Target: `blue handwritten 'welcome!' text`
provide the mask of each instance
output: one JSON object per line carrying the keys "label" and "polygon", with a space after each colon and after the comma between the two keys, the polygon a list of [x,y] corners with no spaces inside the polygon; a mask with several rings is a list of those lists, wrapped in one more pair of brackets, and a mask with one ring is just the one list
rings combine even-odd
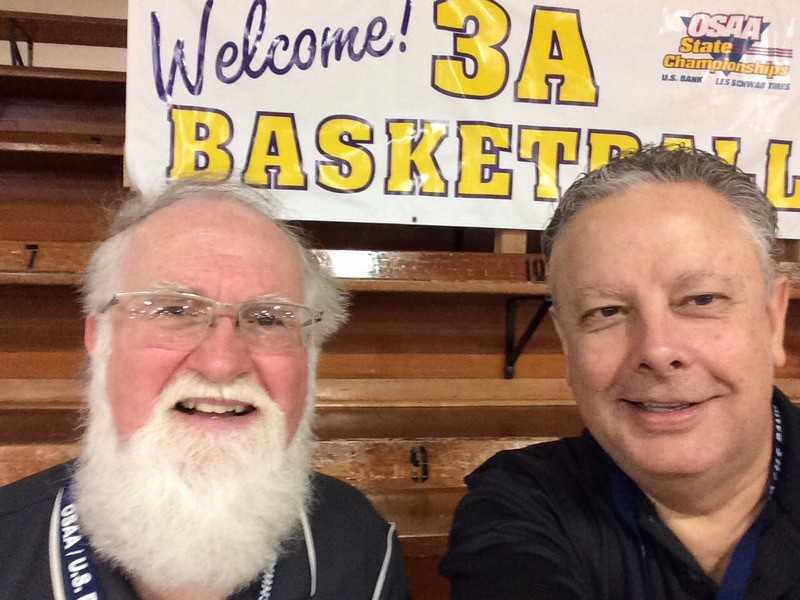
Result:
{"label": "blue handwritten 'welcome!' text", "polygon": [[[348,59],[357,63],[367,55],[378,58],[387,54],[394,44],[394,36],[388,34],[388,22],[384,16],[375,16],[361,29],[357,24],[346,29],[326,27],[319,33],[307,28],[300,31],[294,39],[282,33],[273,36],[269,43],[261,43],[267,33],[268,10],[267,0],[253,0],[246,18],[241,44],[228,40],[219,47],[215,61],[215,76],[221,82],[227,84],[235,83],[244,74],[251,78],[259,78],[268,72],[277,75],[284,75],[293,69],[308,70],[318,60],[322,67],[328,68],[332,59],[337,62]],[[185,41],[179,38],[175,43],[169,68],[169,75],[165,86],[162,70],[161,27],[157,12],[151,12],[151,33],[153,72],[157,94],[162,101],[169,101],[173,92],[176,76],[179,72],[187,91],[196,96],[202,93],[207,49],[207,37],[214,0],[206,0],[200,21],[194,74],[190,76],[186,61]],[[406,13],[401,31],[405,32],[407,17]],[[401,43],[399,48],[404,49],[405,44]]]}

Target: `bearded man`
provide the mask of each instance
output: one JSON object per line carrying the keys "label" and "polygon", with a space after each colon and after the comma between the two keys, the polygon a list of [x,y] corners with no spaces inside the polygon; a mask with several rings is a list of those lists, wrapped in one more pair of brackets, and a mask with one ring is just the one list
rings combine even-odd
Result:
{"label": "bearded man", "polygon": [[154,199],[136,197],[124,205],[113,223],[110,237],[100,245],[88,265],[84,287],[85,343],[88,353],[87,422],[78,459],[0,489],[0,597],[12,599],[219,600],[226,599],[400,600],[407,598],[403,561],[395,532],[354,488],[311,470],[315,374],[321,344],[346,319],[345,299],[332,278],[322,270],[294,230],[276,219],[272,201],[254,190],[232,184],[176,184]]}

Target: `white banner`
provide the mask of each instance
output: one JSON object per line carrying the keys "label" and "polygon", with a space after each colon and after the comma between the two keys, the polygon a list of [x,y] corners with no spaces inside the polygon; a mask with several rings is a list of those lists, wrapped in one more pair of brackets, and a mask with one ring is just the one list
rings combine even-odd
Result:
{"label": "white banner", "polygon": [[133,0],[129,1],[126,148],[127,171],[134,186],[152,193],[168,180],[194,176],[235,177],[250,185],[274,190],[286,207],[286,217],[319,220],[541,229],[552,213],[553,203],[580,172],[603,163],[620,151],[648,143],[681,142],[714,152],[752,174],[781,212],[781,236],[800,239],[800,160],[790,152],[800,129],[798,94],[793,79],[798,26],[795,1],[732,0],[725,4],[692,0],[632,3],[628,0],[552,0],[546,7],[520,0],[357,1],[281,0]]}

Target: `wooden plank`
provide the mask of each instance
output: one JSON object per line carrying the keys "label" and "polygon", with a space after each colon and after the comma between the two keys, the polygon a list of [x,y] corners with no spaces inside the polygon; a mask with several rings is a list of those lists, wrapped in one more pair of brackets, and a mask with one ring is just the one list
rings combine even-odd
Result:
{"label": "wooden plank", "polygon": [[[467,379],[429,380],[324,380],[319,381],[315,432],[321,440],[370,438],[564,436],[578,434],[584,427],[563,380],[494,380],[482,382]],[[77,379],[4,379],[0,388],[0,438],[17,443],[56,442],[74,439],[83,401],[80,383]]]}
{"label": "wooden plank", "polygon": [[[6,65],[0,65],[0,82],[9,83],[30,80],[41,86],[53,81],[64,82],[71,84],[102,83],[114,86],[126,84],[126,72],[113,71],[73,69],[42,67],[21,67]],[[8,93],[8,89],[0,90],[0,94]],[[2,11],[0,11],[0,20],[2,17]]]}
{"label": "wooden plank", "polygon": [[[35,161],[9,160],[24,158],[26,155],[0,154],[0,167],[3,183],[3,200],[0,204],[0,240],[22,241],[40,244],[54,242],[93,242],[101,238],[105,233],[109,207],[115,199],[122,197],[121,180],[116,159],[108,157],[94,158],[88,162],[84,157],[69,155],[60,156],[58,161]],[[78,271],[83,270],[83,263],[79,263]]]}
{"label": "wooden plank", "polygon": [[[376,355],[372,353],[341,353],[325,352],[321,358],[318,373],[321,378],[470,378],[474,380],[498,380],[502,377],[504,360],[503,354],[434,354],[393,352]],[[73,378],[79,375],[84,359],[84,354],[77,341],[73,350],[15,349],[0,351],[0,378]],[[525,352],[518,360],[516,373],[519,378],[537,378],[555,379],[564,377],[566,372],[566,361],[561,353],[541,354]],[[776,375],[780,378],[800,378],[800,350],[795,342],[789,349],[786,365],[777,370]]]}
{"label": "wooden plank", "polygon": [[[475,437],[559,437],[579,435],[583,428],[583,424],[575,406],[545,405],[521,407],[474,407],[447,409],[439,407],[350,409],[320,406],[317,412],[314,429],[317,438],[324,441],[340,439],[358,439],[436,437],[444,438]],[[0,439],[10,443],[63,443],[75,440],[81,420],[79,409],[16,409],[0,409]]]}
{"label": "wooden plank", "polygon": [[[547,294],[546,284],[536,280],[543,277],[543,263],[541,255],[527,254],[508,255],[487,253],[431,252],[404,252],[356,250],[313,250],[320,262],[328,267],[346,289],[354,292],[440,294],[458,293],[543,296]],[[29,284],[75,284],[78,277],[52,277],[53,273],[78,274],[82,271],[94,245],[86,242],[0,241],[0,283]],[[790,279],[792,300],[800,298],[800,263],[783,262],[779,267]],[[28,242],[38,244],[41,257],[50,256],[59,264],[57,270],[46,268],[49,262],[38,263],[29,269],[25,257],[31,254],[23,249]],[[26,273],[23,278],[12,273]]]}
{"label": "wooden plank", "polygon": [[[314,461],[316,468],[322,472],[346,481],[364,490],[419,490],[425,488],[457,488],[462,486],[464,477],[487,459],[501,450],[522,447],[547,440],[552,438],[459,439],[421,438],[413,440],[335,440],[318,442]],[[428,464],[428,479],[423,482],[413,480],[414,475],[420,471],[411,464],[412,449],[425,447]]]}
{"label": "wooden plank", "polygon": [[[541,284],[519,283],[497,281],[447,282],[404,282],[380,280],[342,280],[341,285],[347,290],[353,292],[382,293],[412,293],[479,294],[544,296],[548,293],[546,287]],[[78,285],[81,281],[81,272],[61,273],[37,272],[18,272],[0,271],[0,284],[37,285]]]}
{"label": "wooden plank", "polygon": [[795,299],[800,298],[800,263],[785,261],[778,264],[778,271],[784,275],[786,275],[789,280],[790,288],[790,298]]}
{"label": "wooden plank", "polygon": [[[503,354],[505,346],[505,318],[507,297],[500,295],[464,294],[455,299],[442,294],[428,294],[418,293],[411,298],[398,294],[374,294],[368,297],[360,293],[354,296],[350,320],[325,348],[331,354],[392,354],[396,353],[436,355],[476,355]],[[560,353],[560,344],[551,320],[547,315],[527,349],[541,353]],[[524,303],[519,312],[517,336],[521,334],[530,317],[539,306],[539,300],[533,297],[531,302]],[[447,357],[439,356],[437,363]]]}
{"label": "wooden plank", "polygon": [[[360,292],[521,294],[542,295],[546,293],[545,285],[529,280],[530,273],[536,270],[530,265],[542,259],[537,255],[508,256],[485,253],[420,252],[383,252],[340,250],[316,250],[315,254],[349,290]],[[0,271],[34,273],[81,272],[93,248],[93,244],[83,243],[51,242],[32,240],[24,242],[0,241]],[[27,243],[37,243],[40,253],[59,257],[58,271],[46,268],[47,263],[37,264],[29,269],[24,248]],[[36,277],[15,278],[0,273],[0,283],[51,283],[52,279],[40,282]]]}
{"label": "wooden plank", "polygon": [[[457,354],[449,355],[410,353],[388,353],[377,356],[371,353],[349,353],[345,354],[323,353],[318,370],[319,376],[325,378],[343,377],[348,378],[473,378],[478,385],[480,380],[489,379],[500,380],[503,372],[504,357],[500,354]],[[79,375],[84,359],[84,352],[76,347],[74,351],[0,351],[0,378],[73,378]],[[566,371],[566,361],[561,353],[535,354],[525,353],[518,360],[516,372],[519,378],[564,378]],[[775,372],[779,378],[800,378],[800,354],[790,354],[787,358],[787,364]],[[795,345],[793,352],[800,353]]]}
{"label": "wooden plank", "polygon": [[[51,146],[66,141],[70,143],[84,143],[107,138],[122,140],[124,133],[124,117],[125,95],[124,79],[111,72],[73,71],[68,69],[52,69],[9,67],[0,67],[0,97],[3,109],[0,113],[0,132],[18,132],[22,138],[5,139],[8,148],[18,148],[22,142],[45,142]],[[53,138],[56,134],[70,137],[64,138]]]}
{"label": "wooden plank", "polygon": [[78,273],[57,273],[35,272],[10,272],[0,271],[0,285],[46,285],[69,286],[78,286],[81,282],[81,275]]}
{"label": "wooden plank", "polygon": [[[504,298],[491,296],[464,296],[456,304],[441,295],[419,294],[410,303],[404,296],[380,294],[367,298],[355,297],[351,321],[326,347],[320,368],[323,377],[347,378],[374,377],[382,378],[407,377],[479,377],[498,378],[502,373],[504,341]],[[6,377],[60,377],[51,367],[63,372],[63,367],[50,358],[49,352],[75,351],[71,364],[80,365],[82,342],[82,319],[75,290],[67,288],[0,286],[0,316],[7,327],[0,329],[0,353],[8,353],[0,361],[0,369]],[[560,348],[550,321],[545,320],[528,350],[532,353],[554,355],[555,359],[546,357],[536,365],[536,369],[547,368],[553,377],[563,377],[563,362],[559,362]],[[527,354],[520,365],[520,376],[527,376]],[[23,375],[13,369],[19,368],[30,374]],[[551,376],[539,371],[535,377]]]}
{"label": "wooden plank", "polygon": [[[463,489],[463,478],[488,458],[502,450],[546,441],[551,438],[458,439],[421,438],[413,440],[337,440],[317,442],[314,457],[314,466],[319,471],[348,482],[366,492],[408,492],[454,488]],[[54,444],[0,444],[0,486],[78,455],[78,443],[58,443]],[[422,472],[411,464],[411,449],[424,447],[427,453],[427,480],[413,479]]]}
{"label": "wooden plank", "polygon": [[796,262],[800,261],[800,240],[786,239],[781,239],[777,241],[780,254],[779,255],[783,261],[792,262]]}
{"label": "wooden plank", "polygon": [[127,21],[122,19],[101,18],[1,10],[0,15],[0,40],[15,40],[22,41],[29,39],[34,42],[89,46],[125,48],[127,43]]}
{"label": "wooden plank", "polygon": [[[448,534],[426,534],[404,535],[402,531],[398,531],[398,537],[400,538],[403,549],[404,556],[420,557],[438,557],[437,560],[444,554],[448,546]],[[441,600],[442,596],[434,596],[435,600]],[[398,519],[392,522],[398,523]]]}
{"label": "wooden plank", "polygon": [[0,352],[0,378],[16,377],[27,378],[47,377],[64,378],[74,378],[80,374],[84,358],[84,353],[78,349],[73,351],[62,351]]}
{"label": "wooden plank", "polygon": [[0,271],[9,272],[40,273],[58,273],[73,274],[81,272],[95,248],[96,243],[54,242],[47,242],[43,243],[35,242],[0,241]]}
{"label": "wooden plank", "polygon": [[423,227],[407,224],[335,222],[299,220],[295,224],[309,234],[309,239],[315,240],[315,248],[382,251],[446,252],[450,251],[467,252],[492,252],[494,229],[430,225]]}
{"label": "wooden plank", "polygon": [[[417,407],[422,406],[448,408],[484,406],[488,405],[501,407],[543,405],[574,405],[570,391],[564,379],[497,379],[480,385],[473,379],[447,378],[443,379],[321,379],[318,383],[318,402],[320,406],[335,407]],[[15,380],[11,387],[19,386],[24,380]],[[0,404],[5,394],[0,391]]]}
{"label": "wooden plank", "polygon": [[[41,352],[45,356],[52,352],[56,358],[64,351],[80,351],[82,347],[83,329],[83,322],[74,289],[61,287],[53,288],[42,286],[27,288],[20,286],[1,286],[0,291],[0,322],[14,321],[12,326],[0,327],[0,352],[12,354],[31,352],[35,354]],[[22,295],[21,290],[31,291]],[[70,377],[76,377],[78,373],[72,373]]]}
{"label": "wooden plank", "polygon": [[81,273],[96,245],[94,242],[50,242],[28,241],[0,241],[0,282],[6,284],[77,285],[81,280]]}
{"label": "wooden plank", "polygon": [[[421,407],[450,409],[466,407],[489,406],[497,407],[559,405],[571,406],[575,403],[564,379],[499,379],[479,385],[474,379],[450,379],[320,379],[317,384],[317,406],[328,408],[417,408]],[[28,409],[79,408],[81,404],[82,388],[80,380],[71,378],[37,379],[22,379],[9,378],[0,380],[0,409]],[[800,395],[800,383],[786,379],[787,393],[796,392]]]}
{"label": "wooden plank", "polygon": [[[577,435],[584,427],[564,380],[495,380],[480,382],[464,379],[434,380],[326,380],[319,381],[315,433],[322,440],[375,438],[464,437],[539,437]],[[77,379],[3,379],[0,388],[0,438],[13,443],[62,442],[73,440],[80,420],[80,410],[83,404],[81,385]]]}
{"label": "wooden plank", "polygon": [[[411,536],[446,537],[449,531],[455,509],[465,493],[463,485],[454,488],[438,489],[425,489],[366,491],[366,493],[378,511],[389,521],[403,520],[403,527],[400,533],[401,539]],[[428,552],[417,552],[417,556],[431,555],[430,551],[436,552],[441,549],[434,546],[428,548]]]}
{"label": "wooden plank", "polygon": [[[388,382],[388,387],[408,391],[405,397],[377,393],[367,398],[362,393],[381,381],[364,380],[349,398],[331,398],[325,389],[332,380],[321,380],[318,399],[315,431],[319,440],[386,438],[462,438],[559,437],[579,435],[584,425],[564,380],[520,380],[519,390],[504,396],[493,392],[505,380],[477,381],[473,380],[416,380]],[[0,396],[0,439],[15,443],[56,443],[74,440],[81,417],[82,396],[79,382],[71,379],[38,380],[4,379]],[[483,399],[471,394],[449,398],[437,397],[436,390],[449,385],[457,391],[462,382],[475,390],[493,390]],[[781,379],[776,383],[794,402],[800,402],[800,381],[793,379]],[[422,388],[427,381],[432,383],[431,393],[425,393]],[[555,388],[555,393],[549,393],[548,388]]]}
{"label": "wooden plank", "polygon": [[[525,259],[482,253],[422,252],[381,252],[350,250],[315,250],[313,254],[346,284],[351,281],[356,282],[356,288],[361,282],[376,281],[392,281],[414,283],[486,282],[492,284],[502,281],[528,283],[527,260],[536,260],[539,256],[531,256]],[[66,259],[71,256],[67,269],[76,272],[81,271],[94,245],[86,243],[55,243],[41,240],[40,245],[43,253],[52,245],[53,251]],[[20,242],[0,241],[0,260],[3,254],[18,253]],[[12,261],[11,267],[0,262],[0,268],[7,270],[19,270],[20,261]]]}
{"label": "wooden plank", "polygon": [[[502,377],[505,357],[499,352],[495,354],[476,354],[454,351],[448,354],[415,352],[387,352],[382,354],[349,352],[345,353],[328,352],[322,355],[318,372],[321,377],[385,378],[438,378],[465,377],[479,379],[498,379]],[[516,370],[518,377],[547,378],[562,378],[566,372],[566,363],[561,353],[531,355],[525,352],[519,359]],[[0,376],[2,376],[2,367],[0,363]]]}
{"label": "wooden plank", "polygon": [[449,580],[438,574],[438,565],[446,547],[447,538],[445,536],[443,550],[433,555],[419,556],[412,554],[413,550],[403,545],[406,571],[408,578],[410,596],[416,600],[440,600],[451,597],[451,593]]}
{"label": "wooden plank", "polygon": [[542,261],[541,255],[501,255],[489,253],[465,252],[405,252],[350,250],[314,250],[321,264],[329,268],[336,277],[342,279],[413,281],[509,281],[526,283],[533,281],[530,261]]}
{"label": "wooden plank", "polygon": [[351,279],[343,279],[342,283],[345,289],[355,292],[414,293],[467,294],[490,294],[544,296],[548,294],[548,290],[544,284],[521,282],[495,281],[406,281]]}
{"label": "wooden plank", "polygon": [[0,486],[13,482],[65,461],[75,458],[78,454],[79,449],[77,443],[52,444],[0,445]]}
{"label": "wooden plank", "polygon": [[[565,379],[499,379],[481,384],[473,379],[449,379],[320,379],[317,383],[317,407],[329,409],[344,408],[384,409],[391,408],[442,408],[448,410],[479,407],[552,406],[574,406],[574,398]],[[61,409],[79,409],[82,404],[82,382],[73,378],[31,379],[6,378],[0,380],[0,409],[33,409],[38,410]],[[779,378],[775,383],[792,401],[800,403],[800,379]]]}
{"label": "wooden plank", "polygon": [[[437,378],[466,377],[476,379],[498,379],[502,377],[504,360],[502,355],[453,354],[449,355],[412,353],[386,353],[379,355],[368,353],[349,353],[345,354],[323,353],[318,372],[320,377],[385,378]],[[78,376],[84,359],[84,353],[77,344],[74,350],[23,350],[0,351],[0,378],[73,378]],[[517,363],[517,376],[525,378],[562,378],[567,370],[562,354],[529,355],[524,353]],[[800,374],[800,364],[791,371]]]}
{"label": "wooden plank", "polygon": [[[124,135],[124,119],[120,111],[121,103],[95,101],[91,99],[69,102],[48,98],[44,99],[24,94],[24,90],[16,90],[23,95],[3,99],[3,110],[0,114],[0,131],[25,133],[25,138],[35,142],[45,140],[44,136],[55,134],[69,136],[68,143],[73,143],[77,136],[85,136],[77,141],[110,138],[121,141]],[[7,84],[0,78],[0,86]],[[75,84],[86,88],[86,84],[81,83]],[[115,156],[116,149],[110,155]]]}
{"label": "wooden plank", "polygon": [[124,136],[114,135],[68,134],[53,132],[0,131],[0,151],[35,154],[69,154],[85,156],[106,156],[123,157]]}
{"label": "wooden plank", "polygon": [[81,385],[79,379],[63,378],[56,378],[52,379],[0,379],[0,409],[4,410],[19,409],[37,409],[41,410],[60,409],[78,409],[82,403],[82,396]]}
{"label": "wooden plank", "polygon": [[493,406],[482,406],[451,408],[434,407],[357,409],[319,407],[316,428],[319,439],[332,439],[440,437],[444,438],[475,437],[574,436],[582,432],[583,424],[575,405],[543,405],[501,407]]}
{"label": "wooden plank", "polygon": [[[438,378],[461,377],[480,379],[498,379],[502,377],[504,360],[503,354],[461,354],[387,353],[382,355],[353,353],[328,353],[322,355],[319,370],[320,377],[389,378]],[[517,377],[528,378],[560,378],[566,375],[566,361],[562,353],[542,354],[526,352],[519,359],[516,370]],[[795,353],[788,356],[786,365],[775,371],[778,378],[800,378],[800,356],[796,345],[789,349]],[[0,354],[0,376],[2,376],[2,358]]]}
{"label": "wooden plank", "polygon": [[73,409],[58,409],[42,410],[15,409],[11,410],[0,410],[0,439],[2,443],[23,445],[46,444],[61,444],[75,442],[79,437],[80,416],[78,411]]}
{"label": "wooden plank", "polygon": [[527,238],[528,232],[525,230],[520,230],[500,229],[495,231],[494,252],[499,253],[508,253],[523,254],[527,252]]}

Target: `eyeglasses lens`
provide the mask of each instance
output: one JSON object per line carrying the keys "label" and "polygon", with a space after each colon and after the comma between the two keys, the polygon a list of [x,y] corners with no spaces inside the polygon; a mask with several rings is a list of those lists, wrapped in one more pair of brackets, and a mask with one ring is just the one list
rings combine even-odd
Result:
{"label": "eyeglasses lens", "polygon": [[302,345],[303,339],[301,332],[303,325],[308,319],[303,317],[305,313],[311,313],[306,308],[288,305],[260,302],[244,304],[239,313],[240,326],[252,342],[260,347],[271,348],[278,350],[287,350]]}
{"label": "eyeglasses lens", "polygon": [[[119,303],[129,318],[136,322],[136,328],[143,341],[160,347],[181,349],[190,348],[200,343],[208,333],[210,324],[215,320],[215,305],[213,301],[170,294],[154,294],[120,298]],[[241,333],[252,346],[263,350],[284,351],[299,348],[304,340],[303,328],[311,322],[311,312],[305,307],[258,301],[243,304],[239,309],[238,322]]]}
{"label": "eyeglasses lens", "polygon": [[122,298],[120,303],[128,317],[136,322],[136,329],[141,338],[149,343],[160,347],[175,348],[189,347],[200,342],[206,332],[213,313],[213,307],[202,300],[167,294],[153,294],[153,295]]}

